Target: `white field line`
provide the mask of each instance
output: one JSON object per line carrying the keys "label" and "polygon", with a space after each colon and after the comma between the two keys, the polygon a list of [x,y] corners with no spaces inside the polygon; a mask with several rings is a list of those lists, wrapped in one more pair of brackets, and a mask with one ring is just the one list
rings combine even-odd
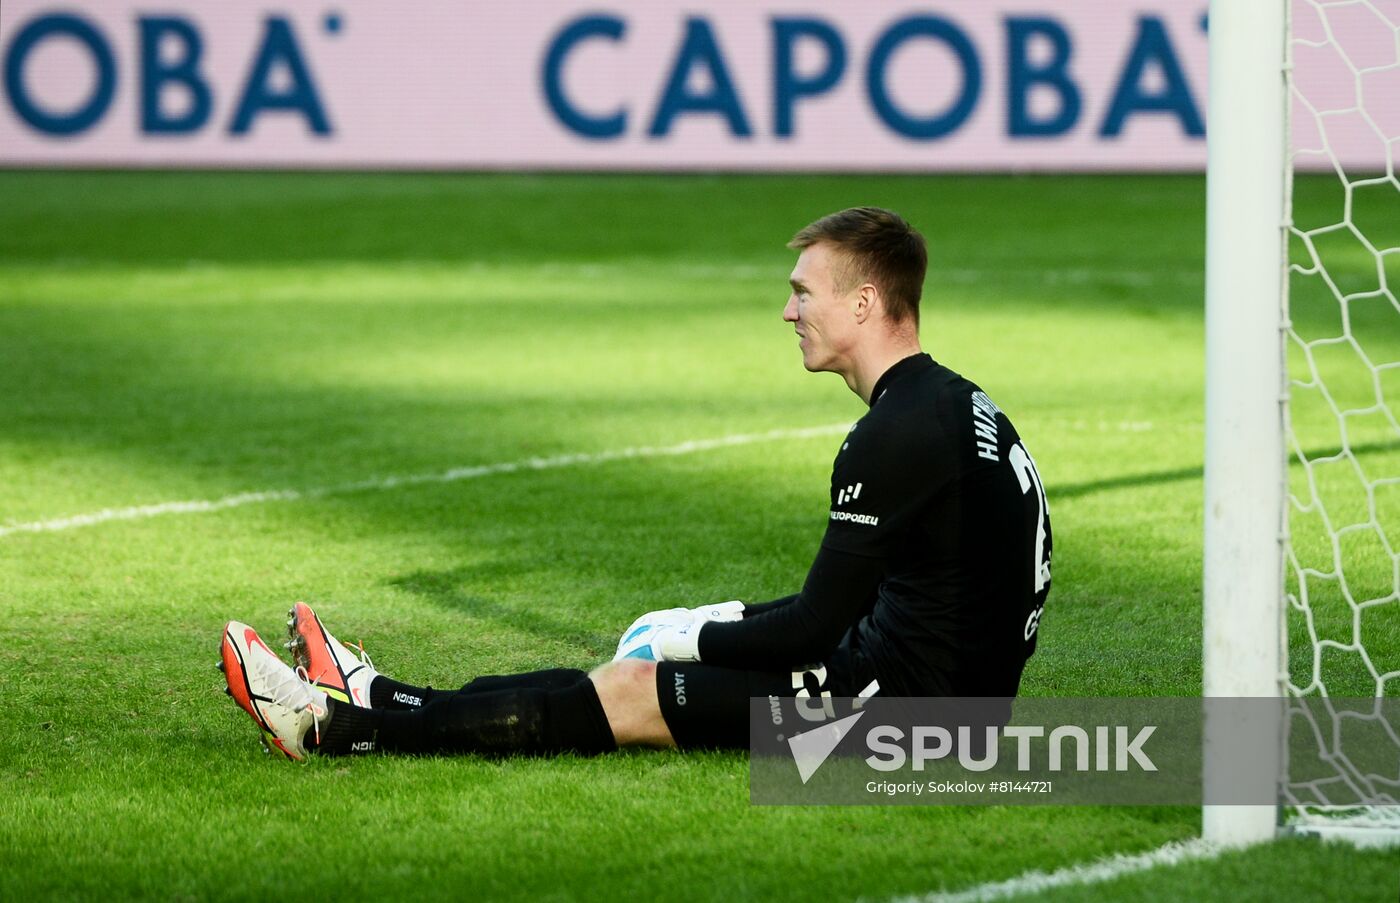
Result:
{"label": "white field line", "polygon": [[639,446],[588,453],[577,453],[455,468],[440,472],[378,478],[318,488],[251,491],[209,500],[174,501],[102,510],[26,523],[0,524],[0,538],[19,533],[59,532],[115,521],[139,520],[177,514],[205,513],[262,503],[307,500],[364,491],[380,491],[426,484],[448,483],[502,474],[590,465],[622,460],[686,455],[720,449],[759,443],[803,439],[843,434],[851,428],[849,423],[802,428],[778,429],[762,433],[738,434],[709,439],[692,440],[668,446]]}
{"label": "white field line", "polygon": [[898,898],[891,903],[987,903],[1063,887],[1095,884],[1164,866],[1172,866],[1187,862],[1214,859],[1230,848],[1198,839],[1181,842],[1173,842],[1145,853],[1129,855],[1119,854],[1085,865],[1074,866],[1052,872],[1032,871],[1005,881],[985,884],[957,892],[931,894],[922,896]]}

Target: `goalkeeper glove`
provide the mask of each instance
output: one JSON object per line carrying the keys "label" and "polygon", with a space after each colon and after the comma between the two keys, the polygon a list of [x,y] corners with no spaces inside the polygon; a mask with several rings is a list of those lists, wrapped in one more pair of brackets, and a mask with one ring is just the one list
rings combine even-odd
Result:
{"label": "goalkeeper glove", "polygon": [[621,637],[613,661],[630,658],[648,661],[699,661],[698,644],[699,629],[708,621],[736,621],[741,619],[744,605],[739,600],[691,609],[677,608],[647,613],[633,622]]}
{"label": "goalkeeper glove", "polygon": [[651,643],[656,631],[666,628],[688,624],[694,620],[694,615],[690,610],[682,608],[649,612],[636,619],[624,632],[618,644],[613,661],[625,658],[636,658],[653,661],[657,660],[651,650]]}

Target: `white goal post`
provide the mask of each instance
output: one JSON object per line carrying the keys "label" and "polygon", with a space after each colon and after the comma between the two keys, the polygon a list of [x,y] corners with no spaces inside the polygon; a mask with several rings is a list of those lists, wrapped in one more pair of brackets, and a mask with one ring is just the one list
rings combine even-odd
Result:
{"label": "white goal post", "polygon": [[[1269,697],[1288,709],[1270,749],[1251,749],[1251,768],[1278,776],[1278,805],[1204,806],[1203,834],[1206,841],[1236,846],[1274,838],[1283,830],[1371,843],[1400,843],[1400,726],[1387,703],[1400,683],[1400,503],[1400,318],[1400,199],[1400,114],[1375,105],[1400,105],[1400,96],[1376,88],[1400,80],[1400,2],[1382,10],[1383,0],[1211,0],[1209,11],[1204,574],[1204,696]],[[1258,740],[1259,726],[1212,718],[1207,710],[1204,753],[1206,798],[1240,766],[1239,744]],[[1341,737],[1360,721],[1394,748],[1395,772],[1349,762]],[[1294,168],[1323,171],[1311,184],[1336,194],[1335,208],[1314,202],[1319,222],[1294,222]],[[1305,57],[1330,63],[1333,84],[1321,91],[1299,73]],[[1337,715],[1331,699],[1375,695],[1375,714]],[[1304,701],[1331,716],[1320,720],[1288,737],[1295,706]],[[1380,40],[1348,49],[1345,36],[1369,33]],[[1383,218],[1361,216],[1361,192],[1369,205],[1386,211]],[[1377,148],[1369,158],[1346,149],[1360,141]],[[1304,757],[1327,773],[1300,775]],[[1295,32],[1294,17],[1307,16],[1307,33]],[[1341,355],[1353,370],[1343,374],[1332,363]],[[1290,285],[1303,292],[1290,313]]]}
{"label": "white goal post", "polygon": [[[1282,690],[1283,648],[1281,531],[1284,517],[1284,365],[1283,350],[1287,91],[1284,71],[1287,0],[1212,0],[1209,9],[1209,93],[1207,126],[1206,409],[1204,571],[1204,694],[1208,697],[1277,697]],[[1277,806],[1206,806],[1203,815],[1203,837],[1223,844],[1245,844],[1274,837],[1278,820]],[[1239,725],[1208,720],[1205,726],[1206,790],[1215,779],[1214,766],[1238,738]],[[1282,737],[1273,750],[1263,750],[1259,767],[1281,774]]]}

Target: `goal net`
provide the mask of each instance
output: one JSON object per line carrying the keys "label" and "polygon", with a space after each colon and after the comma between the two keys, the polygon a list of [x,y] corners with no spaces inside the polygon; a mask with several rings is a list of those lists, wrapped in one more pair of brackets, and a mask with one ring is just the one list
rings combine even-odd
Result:
{"label": "goal net", "polygon": [[[1234,845],[1273,838],[1281,829],[1346,837],[1361,842],[1400,843],[1400,299],[1400,0],[1212,0],[1209,13],[1210,99],[1207,130],[1206,425],[1204,588],[1204,689],[1206,697],[1279,700],[1250,725],[1205,711],[1205,838]],[[1279,805],[1214,806],[1246,754],[1252,773],[1279,775]]]}
{"label": "goal net", "polygon": [[1291,0],[1285,52],[1289,118],[1284,221],[1287,235],[1284,320],[1287,406],[1284,421],[1286,471],[1283,587],[1287,636],[1285,694],[1289,699],[1282,790],[1285,823],[1306,833],[1347,833],[1359,841],[1400,835],[1400,724],[1386,698],[1400,695],[1400,299],[1400,23],[1400,0]]}

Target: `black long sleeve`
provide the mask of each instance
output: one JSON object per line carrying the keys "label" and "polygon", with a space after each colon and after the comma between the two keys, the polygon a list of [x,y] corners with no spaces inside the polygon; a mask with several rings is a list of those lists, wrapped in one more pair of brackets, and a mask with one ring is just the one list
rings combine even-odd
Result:
{"label": "black long sleeve", "polygon": [[751,605],[747,605],[743,611],[743,618],[749,618],[781,607],[790,604],[800,598],[800,594],[793,594],[772,601]]}
{"label": "black long sleeve", "polygon": [[816,664],[830,655],[848,629],[868,610],[884,572],[885,560],[821,547],[799,595],[764,605],[762,611],[746,615],[740,622],[710,622],[703,627],[698,640],[701,661],[726,667],[771,669]]}

